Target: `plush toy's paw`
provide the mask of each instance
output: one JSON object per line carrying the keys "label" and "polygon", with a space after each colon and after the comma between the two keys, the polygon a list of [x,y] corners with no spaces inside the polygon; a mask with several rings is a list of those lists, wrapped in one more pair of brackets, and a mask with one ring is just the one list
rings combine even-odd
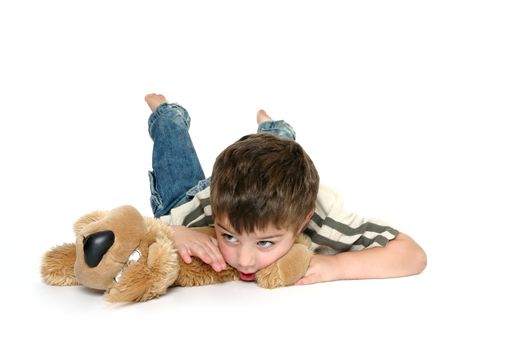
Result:
{"label": "plush toy's paw", "polygon": [[294,244],[288,253],[280,259],[267,267],[257,272],[256,279],[258,285],[264,288],[274,288],[292,285],[305,275],[308,268],[312,253],[308,246],[304,244]]}
{"label": "plush toy's paw", "polygon": [[158,237],[155,243],[151,244],[147,250],[147,256],[143,256],[136,262],[131,263],[123,270],[118,279],[107,291],[105,295],[106,299],[111,302],[139,302],[151,300],[165,294],[168,288],[173,285],[178,275],[179,271],[178,255],[171,241],[166,237]]}
{"label": "plush toy's paw", "polygon": [[44,282],[50,285],[65,286],[78,285],[79,283],[74,272],[74,267],[76,256],[76,249],[75,244],[71,243],[72,244],[63,244],[52,249],[45,254],[42,260],[41,273]]}
{"label": "plush toy's paw", "polygon": [[197,257],[193,257],[192,262],[188,264],[181,261],[180,266],[180,272],[176,282],[177,286],[187,287],[200,286],[221,283],[237,280],[239,279],[237,271],[228,265],[224,270],[217,272],[209,265],[205,263]]}

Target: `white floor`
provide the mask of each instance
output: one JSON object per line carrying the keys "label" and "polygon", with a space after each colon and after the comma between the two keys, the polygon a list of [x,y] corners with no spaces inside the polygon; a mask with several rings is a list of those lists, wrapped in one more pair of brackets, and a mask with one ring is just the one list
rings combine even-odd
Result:
{"label": "white floor", "polygon": [[[115,5],[95,1],[83,6],[55,1],[0,4],[1,61],[0,196],[3,213],[0,302],[1,349],[35,346],[59,349],[104,347],[133,348],[301,348],[310,347],[406,349],[478,348],[522,349],[524,244],[523,125],[525,92],[524,13],[518,2],[444,1],[430,5],[414,1],[339,4],[330,0],[308,5],[268,1],[255,5],[239,1],[179,4],[149,1],[139,5]],[[275,118],[285,118],[296,128],[298,138],[317,165],[323,182],[342,192],[349,210],[384,219],[416,239],[428,253],[428,267],[421,276],[386,280],[344,281],[267,291],[242,282],[188,289],[174,289],[158,300],[136,305],[114,305],[104,302],[100,295],[79,287],[57,288],[44,285],[39,276],[40,257],[52,246],[73,240],[71,225],[78,216],[92,210],[131,204],[150,216],[148,178],[151,148],[146,126],[148,111],[142,100],[144,93],[158,91],[187,107],[192,117],[192,136],[207,175],[217,153],[232,141],[255,130],[255,112],[263,107]]]}

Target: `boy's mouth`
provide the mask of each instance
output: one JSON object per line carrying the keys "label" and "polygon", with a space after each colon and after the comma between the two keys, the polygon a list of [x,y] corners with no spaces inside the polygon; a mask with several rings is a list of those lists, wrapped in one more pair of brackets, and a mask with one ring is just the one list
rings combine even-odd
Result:
{"label": "boy's mouth", "polygon": [[255,280],[255,273],[246,274],[239,271],[239,276],[241,280],[245,281],[250,282]]}

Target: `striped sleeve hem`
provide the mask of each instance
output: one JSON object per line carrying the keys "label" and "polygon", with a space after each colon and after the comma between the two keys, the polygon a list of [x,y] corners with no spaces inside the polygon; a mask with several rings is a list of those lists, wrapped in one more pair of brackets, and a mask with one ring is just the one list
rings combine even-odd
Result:
{"label": "striped sleeve hem", "polygon": [[320,246],[329,247],[339,252],[346,251],[355,251],[375,247],[385,247],[387,243],[398,235],[399,231],[386,224],[378,220],[365,218],[354,213],[349,213],[344,210],[342,199],[336,192],[325,186],[320,186],[320,190],[316,204],[316,210],[305,231],[315,245]]}
{"label": "striped sleeve hem", "polygon": [[340,252],[345,251],[356,251],[374,247],[382,247],[386,246],[388,242],[396,237],[399,233],[399,231],[389,226],[381,225],[368,221],[354,228],[349,225],[339,222],[329,217],[324,220],[315,214],[305,232],[311,239],[317,245],[330,247]]}

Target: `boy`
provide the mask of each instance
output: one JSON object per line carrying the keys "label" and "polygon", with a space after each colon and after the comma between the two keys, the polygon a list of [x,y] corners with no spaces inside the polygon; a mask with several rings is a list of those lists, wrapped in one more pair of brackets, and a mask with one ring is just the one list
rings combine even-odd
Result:
{"label": "boy", "polygon": [[[145,99],[152,112],[148,122],[149,132],[154,142],[153,153],[153,169],[150,173],[151,203],[154,215],[172,228],[172,237],[183,261],[190,264],[192,257],[198,257],[219,272],[228,264],[238,270],[242,281],[253,281],[257,272],[286,254],[293,244],[295,236],[301,232],[307,233],[318,249],[329,247],[336,255],[314,255],[305,276],[295,284],[300,285],[334,280],[396,277],[417,274],[424,270],[427,256],[414,240],[392,228],[342,211],[341,201],[334,192],[320,185],[316,169],[309,157],[295,140],[295,132],[285,121],[274,121],[262,110],[257,114],[258,134],[248,135],[228,147],[218,156],[214,165],[211,180],[205,178],[188,132],[190,120],[187,110],[176,104],[168,104],[164,95],[148,94]],[[212,225],[216,228],[216,238],[190,230],[192,226]]]}

